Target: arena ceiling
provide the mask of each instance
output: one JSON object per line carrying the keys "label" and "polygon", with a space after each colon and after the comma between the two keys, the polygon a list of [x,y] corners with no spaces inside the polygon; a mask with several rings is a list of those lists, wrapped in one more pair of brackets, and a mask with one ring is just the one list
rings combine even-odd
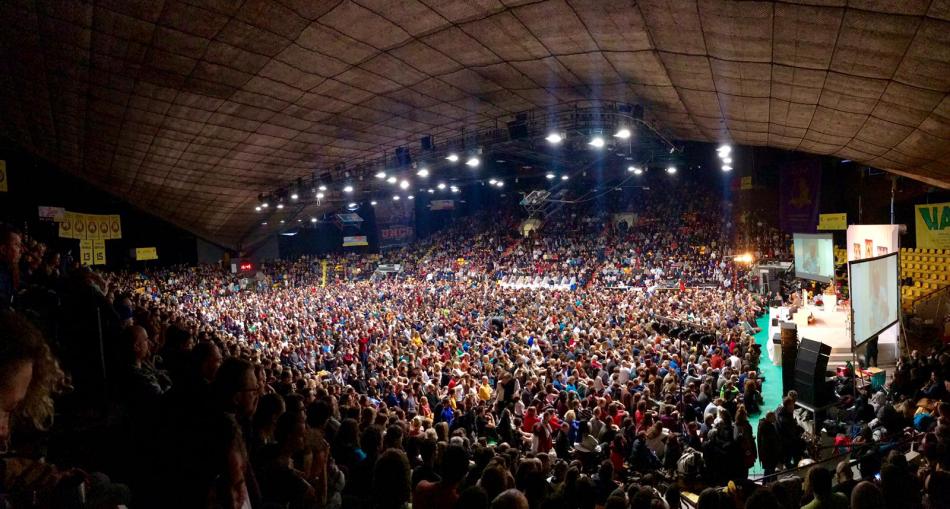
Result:
{"label": "arena ceiling", "polygon": [[524,111],[582,101],[616,101],[642,105],[660,129],[679,139],[769,146],[837,156],[948,187],[950,178],[950,0],[827,0],[766,2],[651,0],[522,1],[516,0],[166,0],[10,1],[0,3],[5,28],[0,36],[1,133],[32,152],[149,212],[224,245],[237,246],[260,224],[253,210],[259,193],[344,162],[376,157],[402,145],[417,145],[421,136],[447,137]]}

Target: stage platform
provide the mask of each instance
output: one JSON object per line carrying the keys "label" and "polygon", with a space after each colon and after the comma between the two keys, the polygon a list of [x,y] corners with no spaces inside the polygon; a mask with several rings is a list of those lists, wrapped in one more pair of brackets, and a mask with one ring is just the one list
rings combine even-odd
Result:
{"label": "stage platform", "polygon": [[[831,310],[809,305],[799,309],[790,321],[797,324],[798,339],[805,338],[821,342],[830,346],[832,350],[828,366],[830,371],[852,360],[852,354],[850,334],[850,307],[840,305]],[[781,345],[774,340],[780,333],[781,317],[787,317],[788,309],[771,307],[769,311],[769,332],[768,355],[773,364],[781,366]],[[878,366],[895,366],[898,355],[897,334],[897,324],[895,326],[879,335]],[[857,353],[859,358],[863,356],[864,350],[863,346],[859,346]],[[777,325],[773,325],[775,318],[779,318]],[[809,316],[814,317],[810,324],[808,320]]]}

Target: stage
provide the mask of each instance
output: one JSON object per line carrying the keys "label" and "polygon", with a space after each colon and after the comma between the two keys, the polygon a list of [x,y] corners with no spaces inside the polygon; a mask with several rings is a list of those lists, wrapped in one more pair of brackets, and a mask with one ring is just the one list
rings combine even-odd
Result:
{"label": "stage", "polygon": [[[832,350],[828,366],[831,370],[852,360],[852,354],[850,334],[850,307],[839,305],[829,310],[821,306],[806,305],[797,311],[790,321],[797,325],[799,339],[805,338],[821,342],[830,346]],[[781,366],[781,344],[774,339],[780,336],[780,325],[788,313],[788,308],[769,307],[768,355],[774,365]],[[891,366],[895,364],[898,354],[897,336],[898,324],[879,335],[878,366]],[[864,347],[859,346],[857,351],[859,358],[863,357]],[[808,316],[813,318],[809,324]]]}

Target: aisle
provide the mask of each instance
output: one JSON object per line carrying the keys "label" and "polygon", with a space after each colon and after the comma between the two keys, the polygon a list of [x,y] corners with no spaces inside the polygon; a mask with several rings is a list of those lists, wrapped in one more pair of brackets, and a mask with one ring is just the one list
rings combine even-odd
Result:
{"label": "aisle", "polygon": [[[782,380],[782,370],[780,366],[775,366],[769,358],[767,349],[768,335],[768,314],[757,319],[757,326],[762,330],[755,335],[755,340],[761,347],[762,352],[759,364],[761,375],[765,377],[765,382],[762,389],[764,403],[759,414],[750,415],[750,421],[754,433],[757,433],[758,421],[764,417],[766,412],[774,409],[780,404],[783,397]],[[750,470],[750,474],[762,474],[762,467],[757,461],[755,466]]]}

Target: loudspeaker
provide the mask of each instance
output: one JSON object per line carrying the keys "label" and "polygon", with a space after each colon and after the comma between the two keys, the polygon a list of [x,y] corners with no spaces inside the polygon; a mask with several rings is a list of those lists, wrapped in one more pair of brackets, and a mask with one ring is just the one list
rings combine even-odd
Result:
{"label": "loudspeaker", "polygon": [[780,329],[781,339],[782,374],[783,394],[795,388],[795,364],[797,357],[798,348],[797,325],[790,322],[783,322]]}
{"label": "loudspeaker", "polygon": [[428,135],[421,138],[420,143],[421,150],[426,151],[430,151],[434,149],[434,144],[433,139],[431,135]]}
{"label": "loudspeaker", "polygon": [[522,121],[516,120],[514,121],[509,121],[507,124],[509,134],[509,138],[512,140],[527,138],[529,134],[528,129],[528,125]]}
{"label": "loudspeaker", "polygon": [[411,164],[411,157],[409,149],[406,147],[399,147],[395,149],[395,156],[398,167],[407,166]]}
{"label": "loudspeaker", "polygon": [[820,405],[826,402],[830,394],[825,377],[832,347],[819,342],[803,338],[798,346],[798,349],[794,373],[794,388],[799,394],[799,399],[804,402],[815,405]]}

